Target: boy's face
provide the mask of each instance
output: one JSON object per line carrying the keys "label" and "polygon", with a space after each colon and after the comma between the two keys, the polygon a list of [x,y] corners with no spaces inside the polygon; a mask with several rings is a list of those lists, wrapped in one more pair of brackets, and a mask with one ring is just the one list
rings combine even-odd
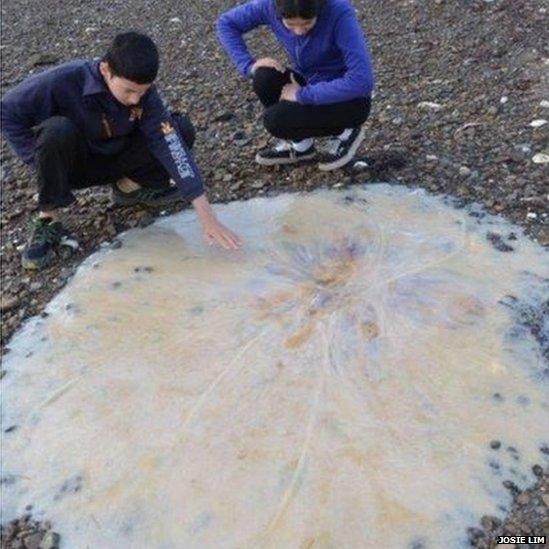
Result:
{"label": "boy's face", "polygon": [[138,104],[143,96],[148,90],[152,84],[139,84],[118,76],[113,75],[111,70],[107,62],[100,62],[100,71],[110,92],[115,98],[117,101],[126,106],[134,106]]}
{"label": "boy's face", "polygon": [[282,18],[283,23],[286,27],[297,35],[300,36],[304,35],[310,31],[315,25],[317,21],[317,17],[310,19],[304,19],[298,17],[294,18]]}

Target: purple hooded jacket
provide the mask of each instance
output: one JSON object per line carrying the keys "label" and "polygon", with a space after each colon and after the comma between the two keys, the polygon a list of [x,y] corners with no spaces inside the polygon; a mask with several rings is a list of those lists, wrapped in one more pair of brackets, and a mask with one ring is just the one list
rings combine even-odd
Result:
{"label": "purple hooded jacket", "polygon": [[253,0],[236,7],[221,15],[217,23],[217,31],[219,40],[242,75],[249,78],[252,65],[255,61],[249,52],[243,37],[244,34],[261,25],[268,25],[287,52],[295,71],[302,74],[308,84],[301,88],[297,96],[299,103],[316,105],[341,102],[370,96],[374,86],[374,79],[369,50],[366,39],[358,21],[354,8],[349,0],[326,0],[315,25],[305,36],[299,36],[285,27],[277,11],[275,0]]}

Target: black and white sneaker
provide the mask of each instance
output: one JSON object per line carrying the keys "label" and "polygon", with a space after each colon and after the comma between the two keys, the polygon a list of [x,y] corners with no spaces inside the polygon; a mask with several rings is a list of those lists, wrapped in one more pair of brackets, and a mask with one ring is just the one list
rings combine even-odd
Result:
{"label": "black and white sneaker", "polygon": [[54,251],[60,243],[63,236],[64,230],[61,222],[46,218],[39,217],[34,220],[31,225],[29,231],[29,237],[22,256],[22,265],[24,269],[31,270],[39,270],[48,266],[54,256]]}
{"label": "black and white sneaker", "polygon": [[321,171],[331,171],[343,167],[351,161],[356,153],[365,136],[365,131],[363,127],[352,128],[350,136],[346,139],[337,138],[332,141],[324,157],[318,166]]}
{"label": "black and white sneaker", "polygon": [[268,166],[299,163],[298,162],[314,159],[316,151],[314,144],[313,144],[306,150],[302,152],[296,150],[290,141],[281,141],[271,148],[266,148],[258,152],[255,159],[257,163],[263,166]]}

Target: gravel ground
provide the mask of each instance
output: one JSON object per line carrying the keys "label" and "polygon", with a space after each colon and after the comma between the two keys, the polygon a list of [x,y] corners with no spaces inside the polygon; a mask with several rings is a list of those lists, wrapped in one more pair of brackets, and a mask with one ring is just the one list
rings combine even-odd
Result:
{"label": "gravel ground", "polygon": [[[304,190],[363,181],[391,181],[421,186],[435,193],[450,193],[465,203],[473,200],[523,226],[541,245],[549,246],[549,229],[547,225],[548,163],[539,163],[549,152],[548,138],[549,124],[533,127],[533,120],[549,119],[547,4],[536,0],[399,0],[354,0],[369,37],[377,76],[377,88],[367,138],[358,155],[366,157],[369,167],[325,175],[312,165],[295,168],[259,169],[253,162],[255,150],[269,143],[261,123],[261,111],[248,84],[237,75],[218,46],[214,32],[215,17],[234,2],[196,0],[152,2],[144,0],[81,1],[77,0],[12,0],[2,3],[2,93],[30,73],[70,58],[100,56],[115,32],[132,28],[148,32],[158,43],[162,52],[161,89],[174,109],[190,112],[199,133],[195,151],[212,201],[221,202],[263,194]],[[108,188],[79,191],[78,204],[67,213],[67,224],[80,238],[82,250],[69,261],[58,262],[42,273],[28,275],[20,268],[20,249],[35,208],[33,181],[3,141],[1,147],[1,270],[2,353],[9,352],[5,343],[25,318],[40,313],[49,299],[63,286],[83,257],[127,228],[148,225],[161,211],[112,207]],[[494,536],[503,533],[549,533],[549,485],[547,473],[537,467],[537,485],[522,493],[509,483],[515,504],[504,523],[486,516],[470,530],[471,543],[479,547],[494,547]],[[47,524],[37,524],[28,516],[2,530],[4,547],[36,547],[45,535],[44,546],[54,547],[58,540]],[[268,34],[258,31],[252,38],[254,52],[268,54],[278,50]]]}

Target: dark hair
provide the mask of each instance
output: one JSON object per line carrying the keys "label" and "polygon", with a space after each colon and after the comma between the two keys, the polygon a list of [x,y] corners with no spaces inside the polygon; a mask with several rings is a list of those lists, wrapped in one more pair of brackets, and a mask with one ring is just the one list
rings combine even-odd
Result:
{"label": "dark hair", "polygon": [[148,84],[153,82],[157,75],[159,67],[159,56],[157,48],[152,39],[146,35],[135,32],[127,32],[116,35],[103,60],[108,63],[113,75],[124,78],[138,84]]}
{"label": "dark hair", "polygon": [[297,18],[308,19],[312,19],[318,16],[321,10],[324,0],[276,0],[276,6],[280,16],[285,19]]}

